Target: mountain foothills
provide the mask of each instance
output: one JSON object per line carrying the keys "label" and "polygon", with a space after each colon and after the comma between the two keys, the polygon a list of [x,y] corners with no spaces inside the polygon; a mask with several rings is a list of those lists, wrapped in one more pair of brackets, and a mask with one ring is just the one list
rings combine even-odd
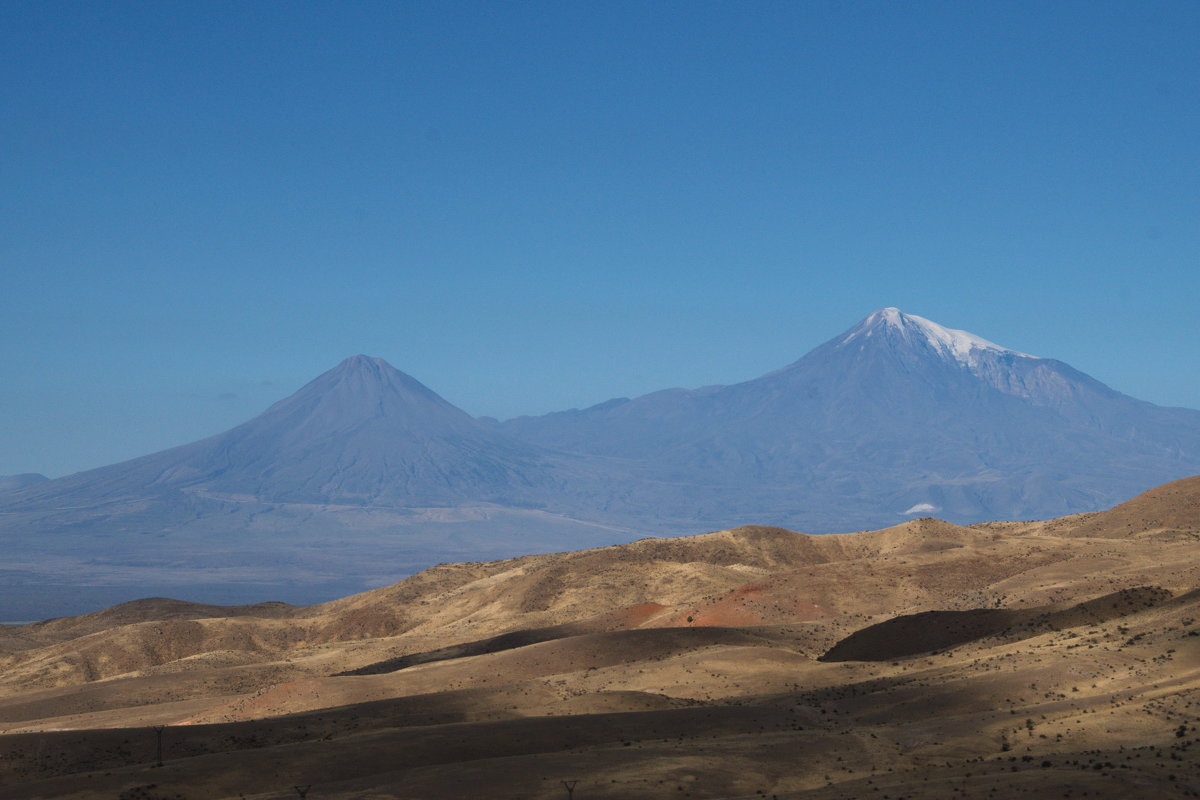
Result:
{"label": "mountain foothills", "polygon": [[0,476],[0,494],[24,489],[35,484],[49,480],[47,477],[38,473],[23,473],[21,474],[6,476]]}
{"label": "mountain foothills", "polygon": [[935,513],[959,524],[1002,518],[1041,518],[1102,508],[1155,484],[1200,471],[1200,411],[1163,408],[1121,394],[1058,361],[1016,353],[973,335],[888,307],[784,368],[741,384],[661,392],[577,410],[499,422],[475,419],[380,359],[354,356],[248,422],[218,436],[133,460],[49,481],[22,475],[0,480],[0,605],[11,619],[74,612],[132,596],[130,587],[237,602],[267,596],[306,602],[376,585],[440,561],[491,558],[620,542],[648,534],[690,533],[748,523],[779,525],[820,533],[891,525],[919,513]]}
{"label": "mountain foothills", "polygon": [[746,526],[684,538],[661,538],[574,552],[435,566],[392,586],[305,608],[278,603],[225,607],[158,599],[136,601],[78,617],[0,628],[0,798],[210,799],[311,797],[555,799],[567,796],[605,800],[780,797],[786,800],[1115,797],[1200,797],[1200,476],[1160,486],[1111,509],[1040,522],[990,522],[961,526],[925,516],[877,531],[813,536],[776,527]]}

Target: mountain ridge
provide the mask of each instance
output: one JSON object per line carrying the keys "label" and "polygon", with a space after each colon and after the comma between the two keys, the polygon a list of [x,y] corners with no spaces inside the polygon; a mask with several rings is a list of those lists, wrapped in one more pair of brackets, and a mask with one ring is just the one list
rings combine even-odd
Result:
{"label": "mountain ridge", "polygon": [[359,504],[440,505],[464,500],[530,502],[529,488],[550,479],[544,475],[546,454],[490,429],[382,359],[355,354],[248,421],[220,434],[153,454],[36,485],[9,502],[8,509],[19,511],[80,490],[91,490],[101,499],[134,497],[139,489],[153,494],[181,490],[254,497],[276,502]]}
{"label": "mountain ridge", "polygon": [[[570,452],[650,459],[655,473],[726,486],[740,471],[758,482],[752,491],[775,517],[746,519],[828,531],[829,518],[806,526],[795,507],[823,502],[853,518],[856,510],[849,501],[876,514],[860,527],[883,523],[881,516],[926,503],[948,512],[959,523],[1006,516],[1047,517],[1097,508],[1147,487],[1200,469],[1200,411],[1161,408],[1123,395],[1063,363],[1013,351],[979,337],[891,309],[881,309],[787,366],[742,383],[692,390],[666,390],[621,402],[609,401],[586,409],[511,420],[500,426],[526,441]],[[1058,498],[1048,496],[1045,483],[1059,484]],[[790,509],[784,496],[801,486]],[[866,481],[875,497],[852,487]],[[738,513],[755,513],[747,504]]]}
{"label": "mountain ridge", "polygon": [[935,514],[959,525],[998,519],[1044,519],[1103,508],[1165,481],[1200,472],[1200,411],[1161,408],[1122,394],[1058,361],[1017,353],[984,338],[890,308],[880,310],[786,366],[736,385],[667,390],[565,412],[499,422],[473,418],[382,359],[354,355],[249,421],[217,436],[99,469],[36,484],[0,496],[0,544],[8,558],[0,601],[12,604],[15,619],[39,615],[38,597],[82,595],[81,580],[96,583],[93,602],[128,600],[127,587],[165,594],[179,579],[198,587],[242,587],[233,594],[200,594],[201,599],[240,603],[267,592],[290,602],[305,602],[385,582],[431,564],[611,544],[644,536],[727,529],[746,524],[827,533],[888,527],[920,514]]}
{"label": "mountain ridge", "polygon": [[18,474],[0,476],[0,494],[19,491],[34,485],[50,480],[48,477],[39,473],[22,473]]}

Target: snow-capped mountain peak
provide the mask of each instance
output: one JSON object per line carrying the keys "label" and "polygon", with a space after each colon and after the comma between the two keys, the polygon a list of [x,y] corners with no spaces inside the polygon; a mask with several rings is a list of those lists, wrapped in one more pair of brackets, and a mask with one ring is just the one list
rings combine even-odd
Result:
{"label": "snow-capped mountain peak", "polygon": [[947,328],[920,316],[905,313],[894,307],[887,307],[873,312],[844,336],[839,345],[845,345],[859,338],[867,338],[883,334],[898,335],[907,340],[922,341],[939,353],[966,366],[976,366],[978,362],[978,352],[985,351],[1004,353],[1025,358],[1037,357],[1009,349],[966,331]]}

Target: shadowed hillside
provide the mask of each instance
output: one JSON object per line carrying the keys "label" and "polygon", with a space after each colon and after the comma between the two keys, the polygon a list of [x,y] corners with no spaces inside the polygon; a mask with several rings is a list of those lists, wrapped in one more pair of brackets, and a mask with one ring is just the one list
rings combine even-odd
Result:
{"label": "shadowed hillside", "polygon": [[[819,537],[759,526],[582,551],[434,567],[397,584],[317,606],[212,607],[157,599],[0,631],[0,798],[282,798],[311,783],[313,797],[562,797],[562,780],[577,780],[576,796],[604,798],[945,798],[948,786],[960,797],[1195,796],[1199,793],[1200,601],[1200,477],[1154,489],[1112,510],[1042,522],[987,523],[964,527],[926,518],[877,531]],[[156,767],[154,724],[163,728],[164,766]]]}

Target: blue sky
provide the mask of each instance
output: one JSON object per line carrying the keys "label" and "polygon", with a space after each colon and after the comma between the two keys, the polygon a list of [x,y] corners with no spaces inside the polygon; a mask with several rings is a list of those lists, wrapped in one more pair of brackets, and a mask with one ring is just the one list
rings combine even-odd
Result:
{"label": "blue sky", "polygon": [[476,416],[540,413],[668,387],[737,382],[787,364],[880,306],[895,306],[1029,353],[1059,358],[1127,393],[1162,404],[1200,407],[1200,3],[1191,2],[385,3],[51,3],[10,0],[0,5],[0,399],[0,474],[37,471],[56,476],[186,442],[238,424],[354,352],[382,356]]}

